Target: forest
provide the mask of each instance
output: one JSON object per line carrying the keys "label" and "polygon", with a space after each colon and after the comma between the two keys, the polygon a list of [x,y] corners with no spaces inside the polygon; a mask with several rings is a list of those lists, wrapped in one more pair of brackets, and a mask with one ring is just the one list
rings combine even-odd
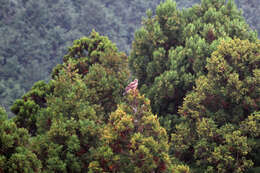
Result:
{"label": "forest", "polygon": [[[125,1],[119,0],[72,0],[0,0],[0,75],[0,105],[4,107],[8,112],[9,116],[13,116],[10,111],[10,106],[14,103],[15,99],[19,98],[31,89],[34,83],[40,80],[49,81],[52,69],[58,64],[62,62],[62,58],[67,52],[67,48],[73,44],[73,41],[89,35],[93,28],[102,35],[108,36],[111,41],[117,44],[119,50],[124,52],[128,55],[130,54],[132,42],[134,39],[134,34],[137,29],[141,27],[142,19],[146,17],[146,11],[150,8],[154,14],[157,5],[163,0],[129,0]],[[250,27],[260,33],[260,0],[235,0],[237,7],[243,11],[243,15]],[[200,0],[176,0],[178,9],[191,7],[193,4],[200,3]]]}
{"label": "forest", "polygon": [[258,35],[260,31],[260,1],[256,0],[155,0],[151,1],[139,0],[120,1],[116,0],[98,0],[94,1],[74,0],[0,0],[0,167],[0,173],[100,173],[104,172],[121,173],[260,173],[260,43]]}

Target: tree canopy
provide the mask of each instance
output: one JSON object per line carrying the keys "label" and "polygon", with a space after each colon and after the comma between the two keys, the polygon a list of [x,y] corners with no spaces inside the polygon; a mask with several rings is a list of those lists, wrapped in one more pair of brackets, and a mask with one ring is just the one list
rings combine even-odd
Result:
{"label": "tree canopy", "polygon": [[[120,51],[124,51],[129,54],[134,37],[134,33],[141,25],[142,18],[145,16],[145,11],[150,8],[153,12],[162,0],[155,0],[151,1],[143,0],[131,0],[127,1],[115,0],[106,0],[88,1],[78,0],[74,1],[68,0],[39,0],[36,2],[33,0],[1,0],[0,15],[0,33],[1,37],[0,44],[0,104],[5,107],[11,117],[9,108],[13,103],[15,99],[19,98],[27,92],[33,85],[36,81],[43,80],[48,81],[53,67],[62,62],[62,58],[67,52],[67,47],[72,44],[73,40],[90,34],[93,28],[100,33],[109,37],[119,47]],[[243,10],[243,15],[252,28],[256,29],[259,34],[259,17],[258,12],[259,4],[259,0],[235,0],[237,6]],[[196,3],[200,3],[200,0],[176,0],[179,9],[190,7]]]}
{"label": "tree canopy", "polygon": [[[11,108],[14,117],[9,118],[4,108],[0,108],[0,173],[29,173],[33,172],[44,173],[54,172],[77,173],[87,172],[92,173],[106,172],[175,173],[212,173],[216,172],[223,173],[259,173],[260,167],[260,42],[255,31],[251,29],[236,6],[235,1],[239,8],[245,5],[242,1],[228,0],[177,1],[169,0],[162,2],[155,8],[157,1],[150,2],[141,0],[135,0],[119,3],[119,1],[93,1],[87,2],[80,0],[73,1],[65,0],[46,1],[18,0],[9,1],[3,0],[0,13],[0,33],[6,33],[0,43],[0,53],[7,53],[0,61],[3,66],[0,70],[1,77],[0,82],[0,95],[8,100],[1,100],[1,104],[9,104],[10,98],[25,93],[22,97],[14,102]],[[25,87],[15,82],[34,74],[34,70],[43,71],[43,76],[52,71],[49,79],[36,82],[27,93]],[[133,25],[148,6],[155,7],[146,11],[147,17],[143,19],[142,27],[136,31],[130,55],[120,51],[129,46],[122,37],[130,35],[137,25]],[[52,70],[48,63],[56,61],[62,53],[61,49],[65,48],[72,38],[88,32],[93,25],[98,31],[92,30],[88,35],[75,40],[64,55],[60,64],[52,64]],[[35,41],[30,43],[25,41],[28,36],[15,31],[19,25]],[[24,39],[23,45],[28,52],[21,51],[18,43]],[[112,36],[112,41],[106,36],[100,35],[99,31]],[[55,24],[59,25],[52,34],[48,35]],[[32,64],[34,66],[26,72],[25,65]],[[106,19],[113,23],[104,23],[98,19]],[[41,46],[46,47],[46,52],[39,51]],[[16,17],[21,17],[21,23],[17,24]],[[57,31],[62,28],[64,37]],[[17,66],[19,70],[13,71],[12,66]],[[6,85],[14,88],[5,91]],[[118,49],[113,39],[121,45]],[[53,56],[42,60],[41,56]],[[12,26],[14,30],[8,30],[8,26]],[[108,28],[116,28],[111,33]],[[130,87],[134,79],[136,85]],[[9,40],[8,33],[14,36]],[[36,73],[33,79],[39,79]],[[120,25],[128,22],[129,26]],[[89,15],[97,12],[96,16]],[[7,44],[2,44],[7,40]]]}
{"label": "tree canopy", "polygon": [[[259,128],[259,115],[260,105],[259,95],[260,83],[260,53],[260,43],[251,43],[246,40],[235,39],[235,40],[224,41],[219,45],[217,50],[211,54],[211,58],[208,58],[206,67],[208,71],[208,75],[199,77],[196,81],[196,86],[193,91],[186,96],[182,106],[179,110],[180,114],[185,117],[186,122],[176,125],[176,131],[172,136],[173,150],[176,150],[176,156],[182,160],[190,162],[194,162],[199,169],[203,168],[208,171],[221,172],[243,172],[254,163],[258,166],[260,157],[250,156],[251,151],[259,154],[258,142],[259,134],[257,128]],[[248,124],[253,134],[249,134],[245,128]],[[187,141],[187,135],[190,139]]]}
{"label": "tree canopy", "polygon": [[153,111],[163,117],[168,121],[170,119],[174,120],[178,111],[178,107],[182,104],[184,96],[193,89],[196,80],[200,75],[207,74],[206,61],[217,48],[222,39],[233,38],[247,39],[253,42],[257,41],[257,34],[251,30],[232,1],[227,2],[218,0],[212,1],[202,1],[200,5],[195,5],[191,8],[182,10],[178,10],[176,3],[170,0],[168,0],[164,3],[162,3],[157,7],[155,16],[148,10],[147,17],[144,21],[144,26],[135,33],[135,38],[133,42],[133,46],[129,61],[132,72],[141,81],[140,86],[141,92],[145,94],[151,101]]}

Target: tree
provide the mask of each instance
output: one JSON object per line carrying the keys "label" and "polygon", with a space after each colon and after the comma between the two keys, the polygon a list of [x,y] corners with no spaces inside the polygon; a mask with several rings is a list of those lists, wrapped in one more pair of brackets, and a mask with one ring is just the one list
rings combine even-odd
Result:
{"label": "tree", "polygon": [[259,93],[260,84],[259,77],[260,73],[259,69],[260,65],[259,49],[260,45],[259,43],[251,43],[246,40],[234,39],[236,40],[223,41],[218,48],[207,61],[207,68],[208,72],[207,76],[202,76],[196,80],[196,87],[193,92],[187,95],[180,111],[181,114],[187,117],[196,119],[201,116],[206,117],[211,117],[221,125],[226,122],[237,124],[245,119],[249,114],[259,110],[260,106]]}
{"label": "tree", "polygon": [[[0,10],[0,34],[2,37],[0,41],[0,104],[4,106],[10,114],[9,108],[13,103],[15,99],[19,98],[27,92],[36,81],[42,80],[49,81],[52,68],[62,61],[62,57],[66,54],[66,49],[68,45],[72,44],[73,40],[89,35],[94,28],[103,35],[109,36],[112,41],[116,42],[121,51],[129,52],[134,30],[140,25],[139,23],[147,8],[153,7],[159,3],[159,0],[151,2],[147,2],[143,0],[130,3],[119,1],[85,1],[79,0],[75,1],[63,0],[58,0],[52,1],[40,0],[36,2],[32,0],[2,0]],[[117,10],[126,8],[129,10]]]}
{"label": "tree", "polygon": [[118,51],[115,45],[106,37],[100,36],[97,32],[93,31],[89,37],[84,37],[79,40],[75,41],[73,46],[69,48],[69,52],[64,57],[64,65],[58,65],[53,71],[53,77],[55,80],[55,76],[59,74],[60,69],[66,68],[81,75],[84,82],[89,93],[88,99],[91,104],[95,104],[100,105],[103,110],[103,115],[107,114],[116,109],[116,105],[120,102],[121,96],[129,78],[129,73],[127,56],[123,53]]}
{"label": "tree", "polygon": [[[131,69],[135,77],[140,80],[140,91],[146,95],[151,101],[152,111],[167,119],[162,123],[166,124],[168,120],[173,120],[176,116],[178,108],[181,104],[186,94],[191,91],[195,83],[195,79],[204,74],[207,74],[206,64],[206,60],[217,47],[221,40],[228,37],[233,38],[248,39],[253,42],[257,39],[256,34],[249,27],[237,9],[233,1],[228,1],[226,5],[225,0],[213,0],[215,1],[203,0],[200,5],[195,5],[191,8],[182,10],[178,10],[175,2],[168,0],[159,5],[156,10],[155,16],[152,16],[151,10],[147,12],[147,17],[143,22],[143,27],[135,33],[135,39],[133,43],[133,48],[129,60]],[[174,125],[169,125],[168,130]]]}
{"label": "tree", "polygon": [[96,121],[90,119],[92,118],[82,118],[78,120],[74,119],[75,118],[66,119],[62,117],[61,119],[56,118],[52,118],[50,121],[48,130],[44,133],[33,138],[30,148],[37,156],[42,162],[43,167],[42,170],[44,172],[76,172],[84,172],[88,170],[89,163],[92,161],[92,156],[90,152],[92,150],[98,146],[100,141],[100,137],[102,132],[102,125]]}
{"label": "tree", "polygon": [[[223,40],[216,51],[212,53],[211,58],[208,58],[206,67],[209,73],[200,77],[196,80],[196,86],[193,91],[188,94],[185,98],[183,104],[178,112],[185,118],[186,122],[176,126],[176,132],[172,134],[172,139],[173,151],[175,151],[175,156],[184,162],[188,162],[198,169],[199,168],[205,171],[214,172],[245,172],[248,168],[252,167],[254,161],[258,165],[259,160],[253,153],[259,153],[259,147],[258,133],[255,129],[259,126],[259,121],[256,114],[252,114],[256,111],[259,111],[260,105],[259,95],[260,81],[260,58],[259,53],[260,43],[252,43],[247,40],[233,39],[235,40]],[[252,134],[247,130],[252,129]],[[248,128],[244,127],[248,124]]]}
{"label": "tree", "polygon": [[[69,48],[68,54],[64,56],[64,63],[56,66],[53,70],[52,80],[47,84],[42,81],[36,83],[28,93],[24,95],[22,99],[18,99],[11,108],[12,112],[16,115],[15,120],[19,127],[27,128],[32,135],[35,135],[37,131],[37,124],[36,126],[37,117],[43,117],[47,122],[49,117],[56,116],[58,111],[65,117],[73,117],[79,120],[79,112],[84,111],[80,114],[84,114],[85,106],[94,108],[94,112],[104,120],[108,118],[108,114],[116,109],[116,105],[121,101],[121,97],[129,77],[129,71],[127,65],[127,58],[125,54],[118,51],[115,45],[106,37],[100,35],[96,32],[94,30],[90,36],[75,41],[74,45]],[[49,110],[57,112],[53,115],[50,113],[44,113],[45,115],[40,115]],[[74,116],[69,113],[73,112]],[[54,106],[52,110],[51,106]]]}
{"label": "tree", "polygon": [[43,81],[36,83],[32,89],[21,99],[16,101],[11,111],[16,114],[15,120],[16,124],[29,130],[33,137],[29,146],[31,150],[42,162],[42,172],[83,172],[88,169],[89,164],[92,159],[91,151],[98,146],[100,146],[100,136],[110,113],[115,110],[117,105],[121,102],[123,93],[129,77],[129,71],[127,67],[127,59],[125,54],[118,51],[115,45],[106,37],[100,36],[97,32],[93,31],[89,37],[85,37],[75,41],[74,45],[70,47],[68,53],[64,57],[64,62],[53,69],[52,80],[47,84]]}
{"label": "tree", "polygon": [[26,128],[29,132],[30,134],[35,135],[36,135],[37,130],[36,123],[37,115],[38,111],[42,108],[46,108],[47,106],[47,102],[46,98],[49,94],[53,93],[53,86],[51,82],[47,85],[44,81],[40,81],[36,83],[35,83],[31,90],[24,95],[21,99],[17,99],[13,105],[12,104],[11,110],[16,116],[13,118],[17,126],[21,128]]}
{"label": "tree", "polygon": [[0,109],[0,145],[0,172],[11,173],[16,172],[18,173],[41,172],[41,166],[42,168],[41,162],[34,153],[29,150],[27,146],[29,145],[30,141],[30,137],[26,129],[22,128],[18,128],[15,123],[11,120],[8,120],[6,112],[1,107]]}
{"label": "tree", "polygon": [[149,100],[140,95],[138,90],[130,90],[126,97],[124,102],[120,104],[115,112],[111,113],[108,123],[104,128],[101,138],[103,145],[99,146],[97,149],[92,151],[94,159],[92,161],[89,166],[90,172],[168,172],[172,169],[168,151],[169,147],[167,134],[165,129],[160,126],[157,116],[152,114],[149,104]]}
{"label": "tree", "polygon": [[[54,66],[62,61],[62,57],[66,54],[66,49],[74,40],[87,35],[94,29],[100,33],[109,37],[112,41],[116,43],[120,50],[129,53],[135,30],[141,26],[141,20],[148,8],[154,11],[160,0],[146,1],[148,0],[133,0],[129,1],[113,0],[105,0],[89,1],[77,0],[73,1],[65,0],[38,0],[37,2],[33,0],[1,0],[0,15],[0,33],[1,37],[0,44],[0,104],[4,106],[11,117],[9,108],[13,103],[15,99],[19,98],[27,92],[36,81],[42,80],[49,81],[51,70]],[[235,0],[239,8],[243,9],[244,15],[251,27],[260,31],[259,26],[259,16],[257,12],[259,7],[259,1],[255,0]],[[200,0],[176,0],[179,8],[185,8],[200,2]]]}
{"label": "tree", "polygon": [[35,124],[37,131],[36,135],[32,140],[30,147],[32,150],[42,162],[43,167],[42,172],[84,172],[88,167],[89,163],[91,160],[90,149],[97,146],[99,142],[99,137],[102,131],[104,116],[102,113],[103,109],[98,105],[91,104],[89,98],[91,94],[86,84],[81,75],[71,69],[70,62],[67,67],[65,67],[59,71],[59,75],[52,81],[53,87],[52,93],[46,97],[46,106],[36,111],[36,120]]}
{"label": "tree", "polygon": [[260,168],[260,159],[259,154],[260,156],[260,149],[259,151],[260,145],[260,140],[259,142],[260,133],[259,128],[260,130],[260,111],[256,112],[247,117],[240,125],[240,131],[241,131],[243,135],[247,136],[249,140],[249,144],[251,145],[252,150],[249,154],[251,159],[252,157],[253,159],[254,165],[248,172],[252,173],[257,172],[259,172]]}

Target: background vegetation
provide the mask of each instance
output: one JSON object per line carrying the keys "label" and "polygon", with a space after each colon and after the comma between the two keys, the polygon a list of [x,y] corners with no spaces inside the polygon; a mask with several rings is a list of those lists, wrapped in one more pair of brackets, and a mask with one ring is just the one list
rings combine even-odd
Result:
{"label": "background vegetation", "polygon": [[[118,45],[120,51],[124,51],[129,54],[135,30],[141,26],[141,21],[145,14],[146,10],[150,8],[153,12],[161,0],[146,1],[144,0],[132,0],[128,1],[112,0],[106,0],[88,1],[78,0],[74,1],[68,0],[56,0],[52,1],[46,0],[40,0],[36,2],[32,0],[1,0],[0,15],[0,33],[1,37],[0,44],[0,104],[8,110],[16,98],[20,97],[28,91],[32,87],[33,83],[39,80],[49,81],[51,71],[54,66],[62,61],[62,57],[66,54],[68,46],[72,44],[73,40],[78,39],[83,36],[88,36],[93,28],[98,32],[109,37],[112,41]],[[254,0],[250,1],[244,0],[236,0],[237,6],[243,10],[243,14],[251,27],[259,32],[260,28],[258,12],[260,7],[259,0]],[[177,0],[178,8],[184,8],[200,2],[200,0]]]}

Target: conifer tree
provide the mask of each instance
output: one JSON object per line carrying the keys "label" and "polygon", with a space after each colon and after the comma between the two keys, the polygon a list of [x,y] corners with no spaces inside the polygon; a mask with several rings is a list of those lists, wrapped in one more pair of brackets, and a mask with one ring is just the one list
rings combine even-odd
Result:
{"label": "conifer tree", "polygon": [[[36,83],[28,93],[24,95],[22,99],[18,99],[11,108],[12,112],[16,115],[15,120],[18,126],[21,127],[27,128],[30,133],[34,135],[37,132],[36,121],[38,114],[46,114],[49,116],[42,116],[46,121],[51,114],[45,113],[48,110],[55,111],[48,108],[55,103],[60,106],[59,109],[64,117],[73,117],[70,112],[78,116],[79,111],[85,112],[84,106],[82,107],[72,107],[76,105],[84,105],[83,101],[87,103],[85,106],[92,106],[99,117],[103,117],[103,120],[107,119],[109,113],[115,110],[117,105],[120,101],[123,90],[127,83],[129,77],[129,73],[126,54],[118,51],[115,45],[107,37],[101,36],[96,32],[94,30],[89,37],[85,37],[75,41],[74,45],[69,48],[68,54],[65,55],[63,64],[59,64],[53,69],[52,80],[47,84],[42,81]],[[77,89],[72,89],[74,85]],[[73,110],[68,110],[70,106]],[[41,113],[38,112],[42,109]]]}
{"label": "conifer tree", "polygon": [[260,43],[252,43],[247,40],[233,39],[235,40],[223,40],[216,51],[212,53],[211,58],[208,58],[206,67],[208,71],[208,75],[199,77],[196,81],[196,86],[194,90],[185,97],[184,102],[179,112],[185,119],[185,123],[180,124],[176,126],[176,132],[172,134],[172,143],[175,157],[185,162],[196,165],[195,168],[199,168],[205,171],[212,172],[244,172],[254,165],[259,166],[259,158],[254,154],[259,153],[259,133],[257,129],[259,126],[259,115],[254,111],[259,111],[260,107],[260,55]]}
{"label": "conifer tree", "polygon": [[43,81],[38,81],[40,82],[36,82],[29,92],[26,93],[21,99],[17,99],[13,105],[12,104],[11,110],[15,115],[14,120],[17,126],[21,128],[26,128],[29,132],[30,134],[35,135],[37,131],[36,122],[37,115],[38,111],[42,108],[46,108],[47,104],[47,102],[46,97],[53,92],[53,87],[51,81],[48,85]]}
{"label": "conifer tree", "polygon": [[243,135],[247,136],[247,137],[249,140],[249,144],[250,144],[252,149],[248,156],[251,158],[253,158],[254,166],[247,172],[254,173],[259,172],[260,170],[260,149],[259,151],[260,145],[260,112],[256,112],[247,117],[244,121],[240,123],[240,127],[239,128]]}
{"label": "conifer tree", "polygon": [[[108,123],[104,128],[101,138],[103,145],[92,151],[93,153],[93,161],[90,163],[89,168],[90,172],[134,172],[138,173],[159,172],[169,172],[173,169],[171,163],[168,153],[169,146],[168,143],[168,137],[165,129],[160,126],[157,116],[152,114],[149,103],[149,100],[140,95],[138,90],[131,90],[125,97],[125,101],[118,106],[117,110],[110,115]],[[188,171],[188,167],[182,166],[175,170],[177,173],[179,169]]]}
{"label": "conifer tree", "polygon": [[106,37],[100,36],[97,32],[93,31],[89,37],[85,37],[75,41],[73,46],[69,48],[68,54],[64,56],[64,60],[63,64],[57,65],[53,72],[51,81],[47,84],[43,82],[38,82],[21,100],[17,100],[11,110],[16,114],[15,122],[21,127],[28,128],[33,136],[29,147],[33,153],[35,153],[42,163],[42,172],[83,172],[88,170],[88,166],[92,159],[92,155],[90,151],[99,146],[101,133],[110,113],[116,109],[116,105],[121,101],[124,88],[128,80],[129,76],[127,65],[127,58],[125,54],[118,51],[115,45]]}
{"label": "conifer tree", "polygon": [[55,172],[74,173],[87,172],[89,164],[92,160],[92,157],[90,151],[94,148],[99,145],[102,128],[101,124],[88,118],[78,120],[71,118],[67,120],[61,119],[52,119],[49,129],[44,134],[34,137],[31,145],[31,149],[37,156],[42,162],[43,167],[42,171],[47,173],[50,172]]}
{"label": "conifer tree", "polygon": [[[202,0],[201,4],[195,5],[190,9],[177,10],[176,3],[171,0],[166,0],[157,7],[154,17],[151,11],[147,11],[147,17],[143,22],[143,27],[136,32],[129,61],[132,72],[140,81],[140,91],[146,95],[151,101],[153,112],[165,117],[164,124],[174,119],[173,114],[177,114],[178,107],[183,101],[184,96],[191,90],[195,84],[195,79],[204,74],[207,74],[206,64],[206,60],[217,47],[221,40],[228,37],[233,38],[248,39],[253,42],[257,39],[256,33],[250,30],[242,16],[240,11],[238,11],[233,0],[226,1],[224,0]],[[172,129],[169,123],[167,129]]]}
{"label": "conifer tree", "polygon": [[65,55],[63,59],[64,63],[54,68],[52,75],[55,80],[55,76],[59,75],[60,70],[70,66],[72,72],[74,71],[82,76],[82,80],[83,80],[86,86],[89,91],[89,101],[93,104],[97,104],[101,106],[104,114],[110,113],[112,111],[116,109],[116,105],[120,102],[121,96],[129,78],[129,74],[127,56],[123,53],[118,51],[115,45],[107,37],[101,36],[96,32],[94,30],[89,37],[84,37],[74,42],[73,46],[69,48],[69,52]]}
{"label": "conifer tree", "polygon": [[29,150],[28,146],[30,143],[30,137],[26,129],[17,127],[13,120],[8,120],[6,112],[1,107],[0,110],[0,172],[3,173],[15,173],[13,172],[20,173],[41,172],[41,166],[42,168],[41,162],[34,153]]}
{"label": "conifer tree", "polygon": [[42,163],[42,172],[83,172],[88,169],[88,165],[91,160],[90,149],[97,146],[99,142],[99,138],[104,117],[102,115],[98,110],[102,110],[99,105],[91,105],[89,99],[90,92],[82,79],[82,75],[78,74],[76,71],[72,71],[72,66],[69,62],[68,67],[65,67],[59,71],[59,75],[52,81],[53,88],[51,94],[45,97],[46,101],[45,106],[37,110],[36,115],[36,120],[35,124],[37,131],[36,136],[32,138],[31,143],[29,147],[33,153],[35,153]]}

